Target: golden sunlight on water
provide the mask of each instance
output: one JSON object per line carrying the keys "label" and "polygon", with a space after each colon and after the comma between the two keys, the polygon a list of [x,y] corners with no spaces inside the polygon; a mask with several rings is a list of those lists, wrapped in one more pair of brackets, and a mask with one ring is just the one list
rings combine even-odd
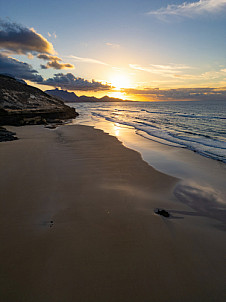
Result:
{"label": "golden sunlight on water", "polygon": [[114,124],[114,129],[113,130],[115,134],[116,137],[118,137],[120,133],[121,127],[121,125],[117,123]]}

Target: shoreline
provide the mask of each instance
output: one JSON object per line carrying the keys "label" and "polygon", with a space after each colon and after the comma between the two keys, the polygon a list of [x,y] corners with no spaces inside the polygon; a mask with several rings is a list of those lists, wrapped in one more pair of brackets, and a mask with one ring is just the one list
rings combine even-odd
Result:
{"label": "shoreline", "polygon": [[[204,217],[197,216],[187,205],[177,201],[172,190],[178,182],[177,179],[159,172],[146,163],[136,151],[126,148],[114,137],[92,127],[77,125],[73,126],[65,125],[54,129],[47,129],[41,126],[6,127],[17,132],[19,140],[0,144],[1,165],[0,174],[1,225],[0,234],[2,245],[0,249],[1,261],[1,297],[6,302],[20,300],[24,302],[59,301],[113,302],[168,301],[224,301],[225,271],[222,264],[225,250],[225,233],[214,225],[217,221]],[[163,208],[169,211],[172,216],[166,219],[154,213],[154,208]],[[188,211],[192,215],[184,215]]]}
{"label": "shoreline", "polygon": [[225,185],[226,173],[226,165],[222,162],[203,156],[198,153],[188,149],[164,144],[155,140],[151,140],[143,136],[132,127],[125,126],[105,120],[96,121],[85,119],[84,121],[83,117],[79,117],[73,121],[73,124],[78,125],[85,125],[93,127],[96,129],[100,129],[109,134],[117,138],[126,148],[130,148],[140,153],[143,160],[147,162],[152,167],[158,171],[177,178],[184,182],[191,184],[192,182],[195,187],[196,185],[201,189],[215,191],[222,203],[226,206],[226,189]]}
{"label": "shoreline", "polygon": [[[176,145],[170,145],[160,141],[162,140],[157,141],[155,137],[151,138],[151,134],[148,138],[143,135],[142,131],[137,131],[134,127],[116,123],[102,119],[99,121],[91,121],[86,119],[84,120],[81,116],[71,121],[70,125],[84,125],[89,126],[102,130],[106,133],[116,137],[125,147],[130,148],[142,154],[142,158],[153,167],[159,171],[178,178],[182,179],[192,177],[194,177],[194,172],[185,173],[185,169],[188,169],[188,163],[193,162],[197,165],[198,162],[201,162],[202,167],[211,165],[211,168],[218,167],[226,172],[226,164],[222,161],[211,158],[189,149]],[[172,160],[174,165],[179,159],[180,165],[182,164],[185,166],[180,169],[174,169],[172,165],[168,165]],[[170,158],[162,163],[164,164],[160,164],[160,159],[164,153],[166,157]],[[160,155],[157,154],[160,152]],[[179,158],[182,157],[182,160]]]}
{"label": "shoreline", "polygon": [[76,125],[78,124],[91,126],[115,137],[127,148],[129,148],[141,154],[142,159],[155,169],[160,172],[179,179],[179,182],[174,192],[180,200],[180,202],[185,203],[195,210],[196,215],[213,218],[220,220],[223,224],[222,229],[226,230],[226,189],[225,185],[226,173],[226,165],[222,162],[217,161],[203,156],[193,151],[175,146],[166,145],[156,141],[145,138],[132,127],[125,126],[108,121],[102,120],[95,121],[79,117],[72,122]]}
{"label": "shoreline", "polygon": [[[189,112],[188,107],[189,102],[179,102],[178,109],[175,102],[168,102],[164,105],[160,102],[150,104],[141,102],[135,105],[129,104],[123,106],[115,104],[114,106],[103,104],[103,106],[93,104],[93,106],[84,104],[75,106],[80,113],[79,120],[93,126],[103,124],[111,123],[118,126],[118,128],[134,128],[135,132],[149,141],[153,141],[168,146],[173,146],[188,150],[201,155],[201,156],[216,160],[225,164],[226,163],[225,152],[224,136],[221,132],[223,125],[223,106],[220,112],[221,106],[217,102],[215,111],[210,110],[214,103],[207,104],[206,116],[200,116],[200,112],[206,103],[202,102],[194,109],[194,114]],[[217,122],[210,127],[207,122],[208,118],[213,122],[215,118]],[[200,128],[199,130],[198,122],[200,119]],[[70,106],[74,107],[73,102]],[[194,130],[192,125],[194,122]]]}

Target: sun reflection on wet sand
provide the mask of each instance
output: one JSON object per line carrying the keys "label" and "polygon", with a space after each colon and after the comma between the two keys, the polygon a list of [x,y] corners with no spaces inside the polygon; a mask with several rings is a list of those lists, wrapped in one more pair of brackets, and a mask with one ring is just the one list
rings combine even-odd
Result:
{"label": "sun reflection on wet sand", "polygon": [[114,124],[114,128],[115,136],[117,136],[118,137],[120,133],[121,128],[120,124],[116,123]]}

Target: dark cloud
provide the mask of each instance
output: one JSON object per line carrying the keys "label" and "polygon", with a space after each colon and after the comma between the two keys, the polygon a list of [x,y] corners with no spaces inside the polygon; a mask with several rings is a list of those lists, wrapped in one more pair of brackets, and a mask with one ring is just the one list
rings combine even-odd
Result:
{"label": "dark cloud", "polygon": [[47,69],[49,68],[45,65],[42,64],[40,65],[41,69]]}
{"label": "dark cloud", "polygon": [[0,55],[0,73],[2,74],[6,74],[22,79],[29,80],[35,82],[42,82],[43,80],[42,76],[38,75],[38,72],[32,68],[32,66],[26,63],[21,62],[15,59],[7,57],[1,54]]}
{"label": "dark cloud", "polygon": [[[91,82],[82,78],[76,78],[72,73],[62,74],[64,73],[55,74],[54,77],[44,80],[42,76],[38,74],[38,72],[32,68],[32,66],[28,64],[6,56],[0,53],[0,73],[10,75],[17,78],[31,81],[39,84],[62,88],[63,89],[73,90],[90,91],[96,91],[107,90],[111,89],[111,86],[103,84],[99,82],[92,80]],[[44,64],[42,68],[46,68]]]}
{"label": "dark cloud", "polygon": [[73,74],[69,73],[66,74],[60,73],[56,74],[55,74],[53,78],[50,78],[42,82],[41,84],[47,85],[60,88],[63,89],[78,91],[78,90],[85,91],[93,91],[110,90],[111,86],[92,80],[91,82],[82,78],[76,78]]}
{"label": "dark cloud", "polygon": [[39,34],[32,28],[28,28],[16,23],[7,22],[0,20],[0,48],[19,54],[27,54],[32,52],[37,53],[43,53],[54,54],[54,49],[52,44],[40,34]]}
{"label": "dark cloud", "polygon": [[47,68],[62,69],[73,69],[74,67],[74,65],[69,63],[61,63],[55,60],[49,62],[44,66]]}
{"label": "dark cloud", "polygon": [[132,94],[141,95],[146,97],[150,99],[158,101],[159,100],[163,101],[174,100],[226,100],[226,88],[188,88],[168,89],[150,88],[146,88],[144,89],[124,89],[124,91],[128,94]]}
{"label": "dark cloud", "polygon": [[38,53],[37,58],[49,61],[53,61],[54,60],[58,61],[62,61],[62,59],[56,56],[54,56],[46,54],[39,54]]}
{"label": "dark cloud", "polygon": [[59,63],[63,60],[62,59],[56,56],[49,55],[45,54],[39,54],[36,56],[40,59],[46,60],[50,61],[45,65],[40,65],[42,69],[54,68],[55,69],[70,69],[74,68],[74,65],[69,63]]}
{"label": "dark cloud", "polygon": [[74,68],[74,65],[69,63],[61,63],[62,59],[58,57],[53,55],[55,52],[52,44],[45,39],[42,35],[38,34],[32,27],[30,29],[16,23],[9,22],[5,22],[0,19],[0,47],[3,53],[5,51],[9,53],[25,54],[31,57],[32,53],[36,54],[39,59],[47,60],[49,62],[45,65],[41,65],[42,69],[54,68],[55,69],[69,69]]}

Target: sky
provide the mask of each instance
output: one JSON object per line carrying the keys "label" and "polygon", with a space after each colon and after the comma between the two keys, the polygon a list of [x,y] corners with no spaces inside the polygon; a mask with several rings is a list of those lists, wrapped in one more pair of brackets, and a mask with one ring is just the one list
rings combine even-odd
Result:
{"label": "sky", "polygon": [[73,91],[78,95],[94,95],[98,97],[105,95],[135,100],[161,100],[226,99],[226,0],[146,0],[76,0],[60,1],[56,0],[22,1],[15,0],[5,1],[0,0],[0,73],[6,73],[24,79],[28,83],[44,90],[58,88]]}

